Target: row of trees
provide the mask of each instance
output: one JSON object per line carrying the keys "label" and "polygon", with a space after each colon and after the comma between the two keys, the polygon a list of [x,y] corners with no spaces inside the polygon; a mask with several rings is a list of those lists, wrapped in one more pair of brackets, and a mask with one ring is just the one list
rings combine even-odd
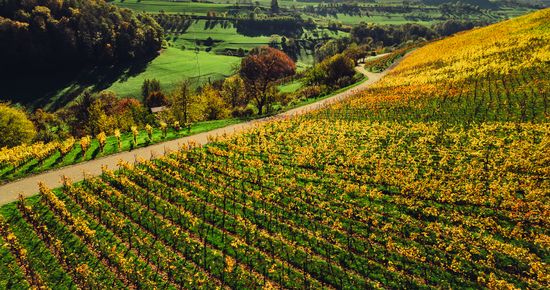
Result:
{"label": "row of trees", "polygon": [[163,31],[153,18],[145,14],[136,14],[129,10],[120,8],[106,3],[102,0],[92,1],[84,0],[59,1],[55,0],[2,0],[0,4],[0,50],[2,54],[0,58],[0,66],[14,69],[23,70],[50,67],[60,68],[86,64],[108,64],[152,56],[160,50],[163,38]]}
{"label": "row of trees", "polygon": [[472,20],[450,20],[442,22],[436,23],[431,28],[423,25],[411,23],[400,25],[383,25],[371,23],[361,23],[353,27],[350,32],[351,41],[361,44],[370,43],[374,42],[378,47],[392,46],[399,45],[408,41],[426,40],[430,40],[445,36],[448,36],[458,32],[471,29],[475,27],[484,26],[490,24],[486,21]]}
{"label": "row of trees", "polygon": [[365,43],[375,41],[381,44],[381,46],[389,46],[398,45],[409,40],[417,40],[421,38],[428,40],[434,39],[439,36],[433,30],[423,25],[417,24],[391,25],[383,25],[367,23],[362,23],[351,28],[350,36],[353,41],[359,43]]}
{"label": "row of trees", "polygon": [[72,105],[53,113],[39,109],[34,112],[29,113],[23,108],[7,104],[0,104],[0,133],[3,137],[0,141],[0,147],[6,146],[11,147],[25,143],[27,144],[38,141],[48,142],[65,140],[72,136],[78,137],[88,135],[95,136],[101,132],[113,134],[116,128],[127,132],[134,126],[142,127],[146,124],[155,122],[155,118],[146,107],[136,99],[128,98],[119,99],[113,92],[104,91],[96,94],[86,92]]}

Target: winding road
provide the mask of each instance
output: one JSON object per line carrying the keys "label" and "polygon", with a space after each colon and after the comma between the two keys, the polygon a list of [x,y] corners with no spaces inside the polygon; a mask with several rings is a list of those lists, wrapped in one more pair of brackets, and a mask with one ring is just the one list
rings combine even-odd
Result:
{"label": "winding road", "polygon": [[210,137],[219,136],[225,134],[232,134],[244,131],[254,127],[261,123],[276,119],[285,118],[303,114],[312,111],[328,104],[342,100],[364,89],[377,82],[393,68],[399,61],[380,73],[372,73],[367,71],[361,66],[356,67],[357,71],[367,76],[369,79],[354,87],[328,98],[269,117],[254,120],[225,127],[202,133],[144,147],[131,151],[123,152],[49,171],[28,177],[9,183],[0,186],[0,206],[17,200],[20,193],[25,197],[29,197],[38,193],[38,183],[43,182],[48,188],[56,188],[62,185],[61,179],[63,175],[69,178],[74,182],[80,181],[85,177],[97,176],[101,174],[103,165],[113,169],[117,168],[118,161],[133,162],[137,160],[154,158],[159,157],[171,151],[177,150],[183,145],[190,143],[194,143],[198,145],[203,145],[209,142]]}

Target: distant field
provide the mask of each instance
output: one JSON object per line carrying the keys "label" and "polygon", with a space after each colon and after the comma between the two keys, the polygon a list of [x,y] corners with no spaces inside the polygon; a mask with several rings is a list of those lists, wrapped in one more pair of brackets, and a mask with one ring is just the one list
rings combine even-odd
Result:
{"label": "distant field", "polygon": [[[218,0],[210,1],[213,3],[200,3],[188,1],[186,2],[181,1],[157,0],[142,0],[138,2],[137,0],[127,0],[123,2],[117,1],[112,3],[122,7],[123,7],[139,11],[152,12],[158,12],[163,11],[167,13],[186,13],[205,14],[209,11],[223,12],[229,8],[234,6],[235,1]],[[297,2],[289,0],[279,0],[278,2],[280,7],[290,7],[294,5],[296,7],[302,7],[308,5],[317,5],[318,3]],[[253,1],[254,3],[259,2],[261,7],[269,7],[272,0],[261,0],[259,1]],[[239,4],[242,6],[248,6],[245,4]]]}
{"label": "distant field", "polygon": [[354,25],[358,24],[362,22],[382,24],[394,24],[394,25],[410,23],[417,23],[429,26],[434,22],[432,21],[426,21],[411,19],[407,19],[404,15],[396,14],[378,15],[366,16],[352,15],[339,14],[335,17],[324,17],[320,19],[327,21],[335,21],[340,22],[345,25]]}
{"label": "distant field", "polygon": [[211,80],[220,79],[232,75],[234,67],[240,63],[240,58],[236,57],[212,54],[201,51],[198,55],[198,66],[195,52],[190,50],[183,50],[175,48],[168,48],[158,57],[150,63],[142,73],[127,79],[122,79],[112,85],[108,90],[112,90],[122,97],[139,97],[141,85],[145,79],[150,79],[154,78],[160,80],[163,90],[171,90],[182,80],[189,78],[201,83]]}
{"label": "distant field", "polygon": [[198,15],[205,14],[209,11],[223,12],[228,10],[232,4],[201,3],[193,2],[178,2],[159,0],[143,0],[139,2],[136,0],[131,0],[122,2],[118,1],[112,3],[118,6],[144,12],[156,13],[163,11],[167,13],[175,13],[198,14]]}
{"label": "distant field", "polygon": [[172,35],[170,39],[174,46],[180,48],[183,46],[188,49],[195,47],[195,40],[206,40],[209,36],[215,41],[214,48],[216,50],[223,50],[227,48],[235,49],[242,48],[246,50],[269,43],[270,37],[268,36],[262,36],[252,37],[238,34],[236,28],[231,24],[224,28],[221,24],[210,26],[206,20],[195,20],[184,34],[176,36]]}
{"label": "distant field", "polygon": [[[213,51],[223,51],[227,49],[237,49],[241,48],[245,50],[249,50],[255,47],[268,44],[274,35],[270,36],[247,36],[238,33],[236,28],[230,23],[223,25],[219,23],[212,25],[208,20],[195,20],[187,30],[182,35],[169,35],[169,39],[174,47],[181,48],[191,49],[196,46],[195,41],[199,40],[203,41],[210,37],[214,40]],[[333,31],[326,29],[317,29],[313,30],[305,30],[300,38],[303,39],[311,39],[323,37],[338,38],[348,36],[349,33],[338,31]],[[201,49],[206,49],[206,46],[200,46]]]}

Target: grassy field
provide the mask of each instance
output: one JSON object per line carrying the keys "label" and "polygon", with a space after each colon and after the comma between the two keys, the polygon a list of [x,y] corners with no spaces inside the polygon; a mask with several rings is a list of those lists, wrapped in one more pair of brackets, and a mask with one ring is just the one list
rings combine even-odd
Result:
{"label": "grassy field", "polygon": [[[125,0],[124,2],[116,1],[112,3],[118,6],[131,9],[138,11],[142,11],[156,13],[163,11],[166,13],[180,13],[200,15],[205,15],[208,11],[223,12],[227,11],[230,8],[234,8],[235,1],[220,0],[208,1],[212,3],[202,3],[187,1],[155,0]],[[290,8],[291,6],[302,7],[309,4],[304,2],[298,2],[291,0],[279,0],[278,2],[280,7],[285,7]],[[255,6],[255,2],[259,2],[261,7],[267,8],[270,7],[271,0],[261,0],[257,1],[253,1],[252,5]],[[248,5],[241,4],[241,6],[246,6]]]}
{"label": "grassy field", "polygon": [[153,13],[157,13],[162,11],[166,13],[181,13],[199,15],[205,15],[208,11],[223,12],[228,10],[233,4],[221,3],[205,3],[176,1],[160,0],[143,0],[139,1],[135,0],[127,0],[123,2],[117,1],[113,2],[115,5],[133,10]]}
{"label": "grassy field", "polygon": [[[246,36],[238,33],[235,27],[230,23],[225,27],[220,23],[212,25],[207,20],[195,20],[185,33],[177,35],[169,34],[169,42],[172,47],[182,49],[189,51],[197,47],[202,51],[209,49],[209,47],[202,45],[197,45],[196,40],[203,41],[210,37],[215,41],[211,48],[211,53],[221,53],[226,50],[236,50],[240,48],[247,51],[256,47],[266,45],[273,39],[280,41],[281,36],[276,35],[270,36]],[[299,39],[333,38],[347,37],[349,33],[324,29],[314,29],[312,30],[305,30]],[[310,52],[302,49],[298,56],[297,63],[298,69],[301,70],[308,68],[313,64],[313,58]]]}
{"label": "grassy field", "polygon": [[[227,23],[225,26],[218,22],[214,24],[213,22],[204,20],[195,20],[184,34],[176,35],[170,34],[170,40],[174,47],[190,49],[196,46],[195,41],[199,40],[203,41],[210,37],[214,40],[213,51],[222,51],[226,49],[237,49],[241,48],[245,50],[249,50],[255,47],[268,44],[273,39],[280,41],[280,35],[248,36],[239,34],[232,23]],[[311,30],[304,30],[299,39],[334,38],[347,37],[349,33],[338,31],[334,31],[326,29],[313,29]],[[202,49],[206,49],[206,46],[198,46]]]}
{"label": "grassy field", "polygon": [[[220,23],[213,25],[207,25],[208,21],[204,20],[195,20],[192,25],[188,28],[186,32],[176,37],[172,35],[172,42],[174,46],[180,48],[183,46],[187,49],[193,49],[195,46],[195,40],[206,40],[209,36],[215,41],[213,50],[218,51],[222,51],[227,48],[234,49],[241,48],[245,50],[249,50],[255,47],[268,44],[270,40],[270,36],[260,36],[252,37],[243,35],[238,33],[230,22],[227,27],[223,27]],[[205,46],[200,46],[201,49],[205,49]]]}
{"label": "grassy field", "polygon": [[416,23],[429,26],[435,22],[431,21],[427,21],[408,19],[404,16],[399,14],[375,15],[367,16],[357,16],[353,15],[337,14],[337,17],[322,17],[321,19],[325,21],[335,21],[340,22],[345,25],[354,25],[358,24],[362,22],[392,25],[397,25],[409,23]]}
{"label": "grassy field", "polygon": [[198,84],[224,78],[233,74],[235,67],[240,64],[240,58],[236,57],[212,54],[202,51],[197,54],[192,50],[182,50],[174,47],[170,47],[165,50],[146,67],[144,71],[134,76],[119,80],[106,89],[116,92],[121,97],[131,96],[139,98],[142,83],[146,79],[158,79],[161,83],[163,89],[168,91],[172,89],[180,82],[185,79],[191,79],[193,83]]}
{"label": "grassy field", "polygon": [[295,80],[295,81],[285,84],[278,86],[279,91],[283,93],[292,93],[300,89],[303,85],[301,81],[299,80]]}

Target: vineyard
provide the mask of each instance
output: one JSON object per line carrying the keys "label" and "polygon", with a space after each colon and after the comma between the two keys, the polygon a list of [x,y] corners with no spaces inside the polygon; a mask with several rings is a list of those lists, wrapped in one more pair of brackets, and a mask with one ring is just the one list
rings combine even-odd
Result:
{"label": "vineyard", "polygon": [[416,46],[405,46],[405,47],[397,49],[385,55],[371,60],[367,60],[364,64],[365,69],[372,72],[381,72],[385,70],[391,66],[396,60],[402,57],[407,53],[414,49]]}
{"label": "vineyard", "polygon": [[353,98],[338,104],[323,112],[323,114],[337,117],[351,115],[359,119],[406,121],[437,121],[455,124],[468,124],[487,121],[530,122],[547,122],[549,113],[550,61],[550,10],[547,9],[533,14],[453,36],[443,41],[433,43],[413,52],[381,82]]}
{"label": "vineyard", "polygon": [[1,207],[0,223],[0,288],[97,289],[101,288],[162,289],[230,288],[235,289],[283,288],[294,289],[426,289],[431,288],[550,289],[550,127],[547,110],[549,71],[550,10],[546,10],[436,42],[411,52],[395,70],[374,87],[344,102],[333,104],[309,115],[269,122],[241,134],[219,137],[204,148],[189,144],[176,153],[154,160],[119,164],[119,168],[104,168],[102,176],[74,184],[65,178],[63,188],[51,189],[41,186],[40,195]]}
{"label": "vineyard", "polygon": [[215,121],[208,121],[186,126],[176,123],[157,128],[150,127],[138,128],[132,132],[116,132],[112,135],[107,136],[103,131],[96,136],[86,136],[80,139],[70,138],[63,141],[54,141],[47,143],[40,142],[29,145],[25,144],[10,148],[0,148],[0,184],[8,181],[13,180],[49,170],[90,160],[124,151],[128,151],[137,148],[182,137],[190,134],[194,134],[239,122],[239,120],[219,120]]}

